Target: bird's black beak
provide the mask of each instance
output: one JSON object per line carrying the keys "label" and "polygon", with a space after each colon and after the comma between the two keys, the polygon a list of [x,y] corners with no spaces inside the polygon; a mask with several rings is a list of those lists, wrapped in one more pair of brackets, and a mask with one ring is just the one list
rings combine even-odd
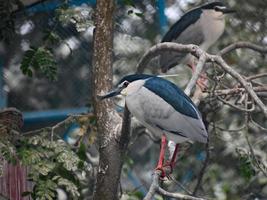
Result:
{"label": "bird's black beak", "polygon": [[222,12],[225,14],[235,13],[236,11],[236,10],[228,8],[222,8],[221,11]]}
{"label": "bird's black beak", "polygon": [[98,95],[98,99],[101,100],[112,97],[119,95],[122,89],[123,88],[115,88],[115,89],[109,92],[104,95]]}

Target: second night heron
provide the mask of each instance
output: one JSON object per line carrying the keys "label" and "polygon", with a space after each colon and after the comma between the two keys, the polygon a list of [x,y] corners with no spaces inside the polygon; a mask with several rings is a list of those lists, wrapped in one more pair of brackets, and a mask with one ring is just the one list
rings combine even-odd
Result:
{"label": "second night heron", "polygon": [[120,94],[125,96],[126,105],[133,116],[134,116],[149,130],[154,134],[158,136],[162,136],[159,162],[156,169],[162,170],[164,177],[163,165],[164,167],[164,155],[166,147],[166,138],[175,142],[176,143],[176,147],[170,162],[166,163],[173,169],[177,152],[178,144],[189,140],[207,143],[208,135],[200,114],[197,108],[188,96],[184,92],[171,82],[162,78],[155,76],[143,74],[135,74],[133,75],[129,75],[121,79],[115,89],[104,95],[99,97],[102,99],[109,98]]}
{"label": "second night heron", "polygon": [[[174,42],[184,44],[194,44],[200,46],[201,49],[206,50],[217,41],[222,34],[224,30],[225,26],[225,14],[236,12],[232,9],[227,8],[222,2],[211,2],[213,3],[208,3],[201,6],[193,9],[184,14],[168,31],[163,38],[161,42]],[[171,68],[183,62],[190,65],[194,71],[192,60],[188,59],[189,57],[182,53],[169,52],[165,52],[160,55],[160,65],[162,72],[166,72]]]}

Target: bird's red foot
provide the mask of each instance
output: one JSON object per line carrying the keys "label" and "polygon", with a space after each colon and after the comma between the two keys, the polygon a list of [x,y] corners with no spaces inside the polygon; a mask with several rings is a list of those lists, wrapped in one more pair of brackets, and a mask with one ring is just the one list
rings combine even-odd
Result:
{"label": "bird's red foot", "polygon": [[208,88],[207,83],[207,75],[203,73],[199,75],[201,76],[200,77],[197,81],[197,84],[201,90],[202,92],[206,90]]}
{"label": "bird's red foot", "polygon": [[157,166],[154,171],[158,171],[157,170],[161,171],[161,175],[160,178],[164,179],[166,177],[166,173],[163,166]]}

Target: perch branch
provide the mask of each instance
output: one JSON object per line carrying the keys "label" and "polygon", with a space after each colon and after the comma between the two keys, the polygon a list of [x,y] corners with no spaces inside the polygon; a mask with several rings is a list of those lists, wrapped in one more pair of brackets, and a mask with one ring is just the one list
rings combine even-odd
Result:
{"label": "perch branch", "polygon": [[[162,172],[160,170],[156,170],[153,175],[153,178],[152,183],[149,190],[144,199],[145,200],[152,200],[154,195],[157,193],[163,195],[161,196],[171,197],[176,199],[189,200],[206,200],[202,198],[198,198],[190,195],[187,195],[179,193],[173,193],[166,191],[159,186],[159,180]],[[165,167],[165,173],[169,174],[170,173],[170,169],[169,167]]]}

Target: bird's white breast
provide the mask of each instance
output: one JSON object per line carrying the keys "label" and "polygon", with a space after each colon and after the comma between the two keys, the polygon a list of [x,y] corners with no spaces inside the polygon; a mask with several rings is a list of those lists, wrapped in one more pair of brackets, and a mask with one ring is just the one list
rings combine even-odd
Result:
{"label": "bird's white breast", "polygon": [[201,16],[200,21],[203,33],[204,33],[205,41],[201,46],[204,50],[208,49],[211,45],[217,41],[222,34],[224,30],[225,26],[225,22],[224,15],[222,12],[217,12],[213,10],[204,10]]}

